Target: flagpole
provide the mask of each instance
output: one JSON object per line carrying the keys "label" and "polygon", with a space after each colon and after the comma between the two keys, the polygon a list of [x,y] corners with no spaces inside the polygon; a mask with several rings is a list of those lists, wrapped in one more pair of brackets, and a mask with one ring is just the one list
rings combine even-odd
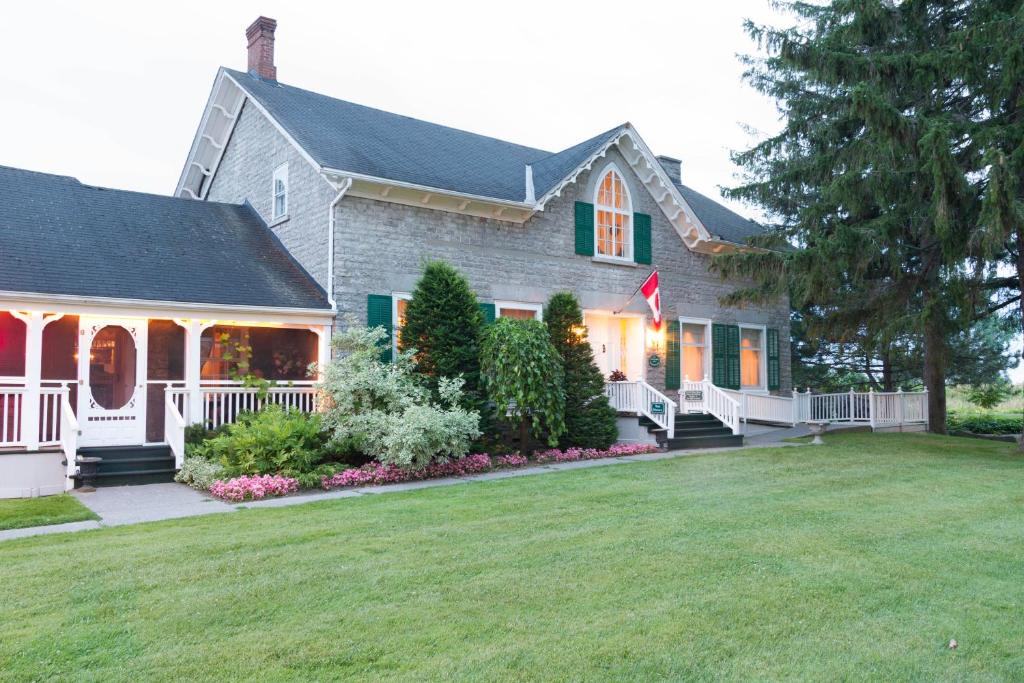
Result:
{"label": "flagpole", "polygon": [[613,311],[612,315],[618,315],[628,305],[643,286],[643,284],[647,282],[654,273],[658,271],[655,269],[642,281],[630,296],[621,307],[617,310]]}

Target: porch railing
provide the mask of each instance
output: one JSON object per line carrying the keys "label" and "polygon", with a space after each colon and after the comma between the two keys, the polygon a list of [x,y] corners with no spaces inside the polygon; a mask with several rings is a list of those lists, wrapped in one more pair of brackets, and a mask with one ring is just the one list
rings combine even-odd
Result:
{"label": "porch railing", "polygon": [[80,432],[80,426],[70,402],[70,390],[68,386],[61,387],[59,410],[60,445],[65,458],[67,476],[65,483],[66,490],[71,490],[74,485],[74,478],[78,473],[77,459],[78,439]]}
{"label": "porch railing", "polygon": [[61,418],[62,396],[69,391],[66,382],[54,386],[44,386],[40,388],[38,410],[34,416],[27,411],[28,391],[24,384],[0,386],[0,447],[23,447],[32,449],[55,446],[61,444]]}
{"label": "porch railing", "polygon": [[[626,412],[645,416],[666,431],[669,439],[674,438],[675,416],[677,409],[677,403],[644,381],[626,382],[609,382],[605,384],[605,393],[612,407],[618,412]],[[661,407],[660,412],[657,407],[659,403]]]}

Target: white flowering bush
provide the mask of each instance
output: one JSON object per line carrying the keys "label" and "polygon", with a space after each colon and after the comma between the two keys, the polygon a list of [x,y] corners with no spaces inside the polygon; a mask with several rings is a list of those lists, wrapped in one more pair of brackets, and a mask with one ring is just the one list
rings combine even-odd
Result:
{"label": "white flowering bush", "polygon": [[330,435],[330,448],[342,452],[358,452],[384,463],[405,467],[424,467],[432,462],[462,457],[467,454],[472,441],[479,436],[479,413],[461,408],[462,378],[439,378],[438,383],[439,402],[432,402],[429,390],[413,369],[412,349],[400,354],[395,363],[385,363],[380,360],[381,346],[390,341],[386,330],[355,325],[350,322],[346,329],[335,336],[333,345],[338,356],[325,369],[325,404],[324,425]]}

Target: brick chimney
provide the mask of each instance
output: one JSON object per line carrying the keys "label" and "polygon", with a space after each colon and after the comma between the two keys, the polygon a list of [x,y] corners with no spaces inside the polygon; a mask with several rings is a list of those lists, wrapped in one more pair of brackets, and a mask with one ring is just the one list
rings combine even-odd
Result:
{"label": "brick chimney", "polygon": [[276,20],[262,16],[259,16],[246,30],[246,35],[248,42],[248,72],[261,78],[276,81],[276,68],[274,64],[274,36],[277,24]]}
{"label": "brick chimney", "polygon": [[670,179],[675,183],[681,183],[681,160],[670,157],[660,155],[656,157]]}

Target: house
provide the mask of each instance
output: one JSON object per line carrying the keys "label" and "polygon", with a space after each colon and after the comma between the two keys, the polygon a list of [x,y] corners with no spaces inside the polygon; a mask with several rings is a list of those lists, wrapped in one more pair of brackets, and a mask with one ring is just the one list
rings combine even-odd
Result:
{"label": "house", "polygon": [[[4,169],[0,173],[0,240],[0,446],[31,452],[59,446],[47,467],[76,475],[84,449],[100,447],[110,481],[159,456],[161,475],[180,462],[183,424],[226,422],[257,399],[228,372],[231,349],[252,346],[253,370],[289,385],[274,387],[275,401],[311,402],[313,380],[300,372],[310,360],[326,361],[330,326],[348,315],[398,334],[405,306],[426,259],[446,259],[467,276],[487,317],[541,318],[544,301],[556,291],[571,290],[580,299],[596,361],[605,375],[620,371],[629,381],[609,384],[608,395],[619,410],[642,416],[619,421],[623,439],[646,439],[650,430],[673,438],[679,412],[711,412],[715,424],[696,423],[707,434],[739,433],[739,398],[790,391],[788,303],[733,310],[718,300],[741,283],[726,282],[710,270],[713,255],[742,248],[762,228],[683,184],[680,161],[653,153],[629,122],[553,153],[402,116],[294,87],[279,80],[274,61],[275,21],[260,16],[248,29],[248,70],[219,69],[173,198],[89,187],[69,178]],[[663,325],[655,326],[644,300],[630,297],[654,269],[659,273]],[[18,485],[41,493],[63,484],[64,472],[57,483]],[[720,443],[697,435],[693,445]]]}

